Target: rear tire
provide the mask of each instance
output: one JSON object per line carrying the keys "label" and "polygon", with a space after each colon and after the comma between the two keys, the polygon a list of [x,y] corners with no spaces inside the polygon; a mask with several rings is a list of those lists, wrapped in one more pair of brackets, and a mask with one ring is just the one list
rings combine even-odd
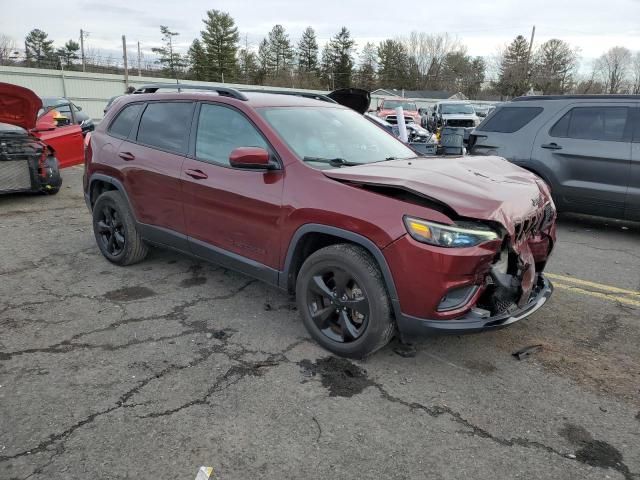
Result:
{"label": "rear tire", "polygon": [[381,272],[374,258],[363,248],[350,244],[337,244],[320,249],[308,257],[302,265],[296,281],[296,293],[298,309],[306,328],[314,339],[326,349],[340,356],[359,359],[370,355],[385,346],[395,334],[395,324],[391,315],[392,310]]}
{"label": "rear tire", "polygon": [[97,244],[104,257],[112,263],[123,266],[138,263],[146,257],[148,249],[141,237],[127,203],[121,193],[117,191],[107,191],[99,196],[93,208],[93,228]]}

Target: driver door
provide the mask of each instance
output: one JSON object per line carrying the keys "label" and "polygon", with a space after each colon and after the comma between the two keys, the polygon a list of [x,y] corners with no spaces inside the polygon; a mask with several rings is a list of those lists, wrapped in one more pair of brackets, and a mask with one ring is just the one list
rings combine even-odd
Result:
{"label": "driver door", "polygon": [[253,123],[239,110],[225,105],[201,103],[197,115],[197,131],[191,158],[185,159],[182,170],[182,180],[186,229],[192,253],[228,267],[248,273],[273,283],[277,282],[277,275],[273,277],[279,265],[280,235],[279,220],[281,216],[284,179],[284,170],[259,171],[233,168],[229,163],[229,154],[237,147],[259,147],[265,149],[275,156],[274,151]]}

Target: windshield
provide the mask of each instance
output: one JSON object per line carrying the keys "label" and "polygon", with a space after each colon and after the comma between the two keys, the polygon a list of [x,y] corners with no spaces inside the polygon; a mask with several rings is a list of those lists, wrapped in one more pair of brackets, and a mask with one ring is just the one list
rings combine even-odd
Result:
{"label": "windshield", "polygon": [[441,104],[441,114],[474,114],[475,112],[473,108],[470,104]]}
{"label": "windshield", "polygon": [[403,159],[416,157],[415,153],[398,140],[354,111],[340,108],[322,107],[271,107],[258,109],[263,118],[268,122],[301,160],[305,160],[319,168],[329,168],[329,164],[321,159],[340,159],[349,164],[363,164],[392,159]]}
{"label": "windshield", "polygon": [[397,100],[385,100],[383,103],[382,108],[387,109],[394,109],[398,107],[402,107],[404,111],[405,110],[410,111],[417,111],[417,104],[412,102],[403,101]]}

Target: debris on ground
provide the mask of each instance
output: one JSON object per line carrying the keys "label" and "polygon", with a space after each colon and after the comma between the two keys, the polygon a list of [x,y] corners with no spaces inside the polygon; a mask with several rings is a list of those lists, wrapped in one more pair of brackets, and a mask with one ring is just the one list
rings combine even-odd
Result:
{"label": "debris on ground", "polygon": [[522,360],[527,357],[542,350],[543,346],[540,344],[536,344],[538,345],[532,345],[519,350],[511,354],[515,357],[519,360]]}

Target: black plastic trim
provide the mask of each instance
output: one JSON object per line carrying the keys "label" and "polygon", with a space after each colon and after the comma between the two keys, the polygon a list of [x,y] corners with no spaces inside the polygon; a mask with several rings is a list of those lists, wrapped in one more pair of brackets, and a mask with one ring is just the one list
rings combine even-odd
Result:
{"label": "black plastic trim", "polygon": [[390,269],[382,252],[371,240],[359,234],[339,228],[320,224],[306,224],[297,229],[290,241],[287,253],[283,272],[279,275],[278,285],[282,290],[287,290],[289,281],[289,275],[294,253],[297,245],[303,236],[310,233],[317,233],[326,234],[342,238],[346,240],[358,244],[370,252],[375,258],[381,270],[392,304],[395,316],[397,318],[402,315],[397,292]]}
{"label": "black plastic trim", "polygon": [[452,334],[456,335],[474,333],[490,330],[497,330],[508,326],[533,314],[547,302],[553,293],[553,285],[545,278],[541,276],[543,284],[538,293],[526,306],[514,312],[484,318],[471,312],[460,318],[451,320],[439,320],[425,319],[403,314],[396,317],[398,329],[404,337],[413,337],[434,334]]}

